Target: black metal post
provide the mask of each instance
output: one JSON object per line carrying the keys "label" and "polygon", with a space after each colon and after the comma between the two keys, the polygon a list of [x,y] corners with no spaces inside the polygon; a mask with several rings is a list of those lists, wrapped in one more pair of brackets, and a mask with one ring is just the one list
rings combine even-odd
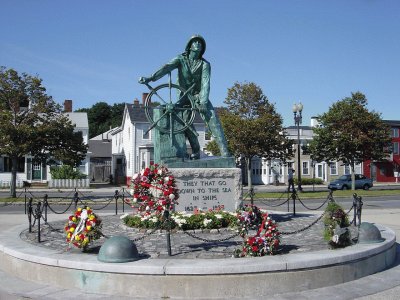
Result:
{"label": "black metal post", "polygon": [[354,226],[357,226],[357,219],[356,221],[357,213],[357,195],[355,192],[353,195],[353,218]]}
{"label": "black metal post", "polygon": [[75,187],[74,200],[75,209],[76,211],[79,199],[78,192],[77,193],[76,189]]}
{"label": "black metal post", "polygon": [[114,194],[115,200],[115,215],[119,214],[118,213],[118,200],[119,194],[118,190],[115,190],[115,196]]}
{"label": "black metal post", "polygon": [[45,224],[49,224],[47,222],[47,214],[48,200],[48,196],[46,193],[44,196],[44,204],[43,202],[44,208],[44,218]]}
{"label": "black metal post", "polygon": [[122,208],[124,214],[125,208],[124,210],[125,202],[125,190],[123,187],[122,194]]}
{"label": "black metal post", "polygon": [[26,190],[26,186],[24,190],[25,190],[24,196],[25,208],[25,214],[27,214],[27,201]]}
{"label": "black metal post", "polygon": [[293,216],[297,215],[296,214],[295,202],[297,194],[296,195],[296,191],[293,191],[292,193],[293,207]]}
{"label": "black metal post", "polygon": [[295,104],[293,107],[294,119],[295,124],[297,127],[297,162],[298,182],[298,191],[300,192],[302,191],[301,180],[301,171],[300,152],[300,125],[302,122],[302,112],[303,106],[300,102],[299,104]]}
{"label": "black metal post", "polygon": [[41,203],[40,200],[37,204],[37,207],[35,211],[35,217],[38,221],[38,243],[42,242],[41,241],[41,235],[40,230],[41,232],[40,224],[40,220],[42,215],[41,210]]}
{"label": "black metal post", "polygon": [[32,201],[33,203],[33,198],[31,197],[29,198],[28,209],[28,215],[29,229],[29,233],[33,232],[32,231],[32,220],[33,208]]}

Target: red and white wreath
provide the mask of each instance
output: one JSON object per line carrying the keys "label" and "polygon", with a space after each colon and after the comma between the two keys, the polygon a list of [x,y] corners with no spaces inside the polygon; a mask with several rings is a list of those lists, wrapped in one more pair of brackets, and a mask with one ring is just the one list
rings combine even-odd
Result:
{"label": "red and white wreath", "polygon": [[139,204],[139,211],[145,214],[152,214],[153,212],[160,214],[167,210],[172,210],[177,203],[179,195],[174,176],[169,171],[166,167],[156,164],[152,164],[143,170],[139,174],[135,174],[132,179],[132,188],[133,202]]}

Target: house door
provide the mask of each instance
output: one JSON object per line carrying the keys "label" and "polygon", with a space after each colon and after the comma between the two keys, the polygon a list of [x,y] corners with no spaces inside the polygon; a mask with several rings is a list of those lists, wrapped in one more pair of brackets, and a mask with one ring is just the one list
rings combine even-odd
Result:
{"label": "house door", "polygon": [[315,166],[316,178],[318,178],[324,180],[325,180],[325,169],[323,164],[316,164]]}
{"label": "house door", "polygon": [[41,180],[41,164],[39,163],[36,163],[32,164],[32,180]]}
{"label": "house door", "polygon": [[371,162],[371,179],[372,177],[373,181],[376,181],[377,177],[377,168],[376,164],[372,164]]}

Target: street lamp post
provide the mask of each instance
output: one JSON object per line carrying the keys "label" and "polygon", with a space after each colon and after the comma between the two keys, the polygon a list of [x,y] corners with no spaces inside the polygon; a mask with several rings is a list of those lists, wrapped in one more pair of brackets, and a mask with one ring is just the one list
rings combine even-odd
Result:
{"label": "street lamp post", "polygon": [[297,127],[297,162],[298,182],[298,191],[302,191],[301,182],[301,171],[300,152],[300,129],[299,127],[302,122],[302,115],[303,105],[300,101],[298,104],[294,104],[293,106],[294,120],[295,124]]}

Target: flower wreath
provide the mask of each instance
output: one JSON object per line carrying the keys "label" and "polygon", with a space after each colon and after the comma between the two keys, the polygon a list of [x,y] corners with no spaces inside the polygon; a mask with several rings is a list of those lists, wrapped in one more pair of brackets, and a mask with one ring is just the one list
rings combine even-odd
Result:
{"label": "flower wreath", "polygon": [[142,170],[140,174],[135,174],[132,179],[132,187],[133,203],[139,203],[139,211],[146,215],[152,214],[154,212],[157,214],[161,214],[166,210],[172,210],[177,203],[179,197],[178,188],[177,190],[175,179],[166,167],[156,164],[152,164],[143,170]]}
{"label": "flower wreath", "polygon": [[350,225],[347,214],[340,205],[334,202],[330,202],[325,211],[324,223],[325,227],[324,232],[324,239],[328,241],[329,245],[334,248],[341,247],[345,247],[351,244],[350,233],[348,230],[340,230],[346,228]]}
{"label": "flower wreath", "polygon": [[91,208],[87,206],[83,208],[79,208],[75,211],[73,215],[69,216],[68,221],[64,228],[67,243],[71,244],[78,248],[86,249],[91,242],[100,238],[102,234],[101,231],[101,219],[95,214],[93,212]]}
{"label": "flower wreath", "polygon": [[[234,255],[236,257],[255,256],[274,255],[279,247],[280,241],[280,232],[278,231],[276,222],[265,212],[261,211],[257,206],[247,205],[238,210],[237,216],[238,220],[239,233],[243,238],[243,243],[241,248],[235,250]],[[256,234],[252,236],[248,236],[248,229],[254,229],[257,228]]]}

